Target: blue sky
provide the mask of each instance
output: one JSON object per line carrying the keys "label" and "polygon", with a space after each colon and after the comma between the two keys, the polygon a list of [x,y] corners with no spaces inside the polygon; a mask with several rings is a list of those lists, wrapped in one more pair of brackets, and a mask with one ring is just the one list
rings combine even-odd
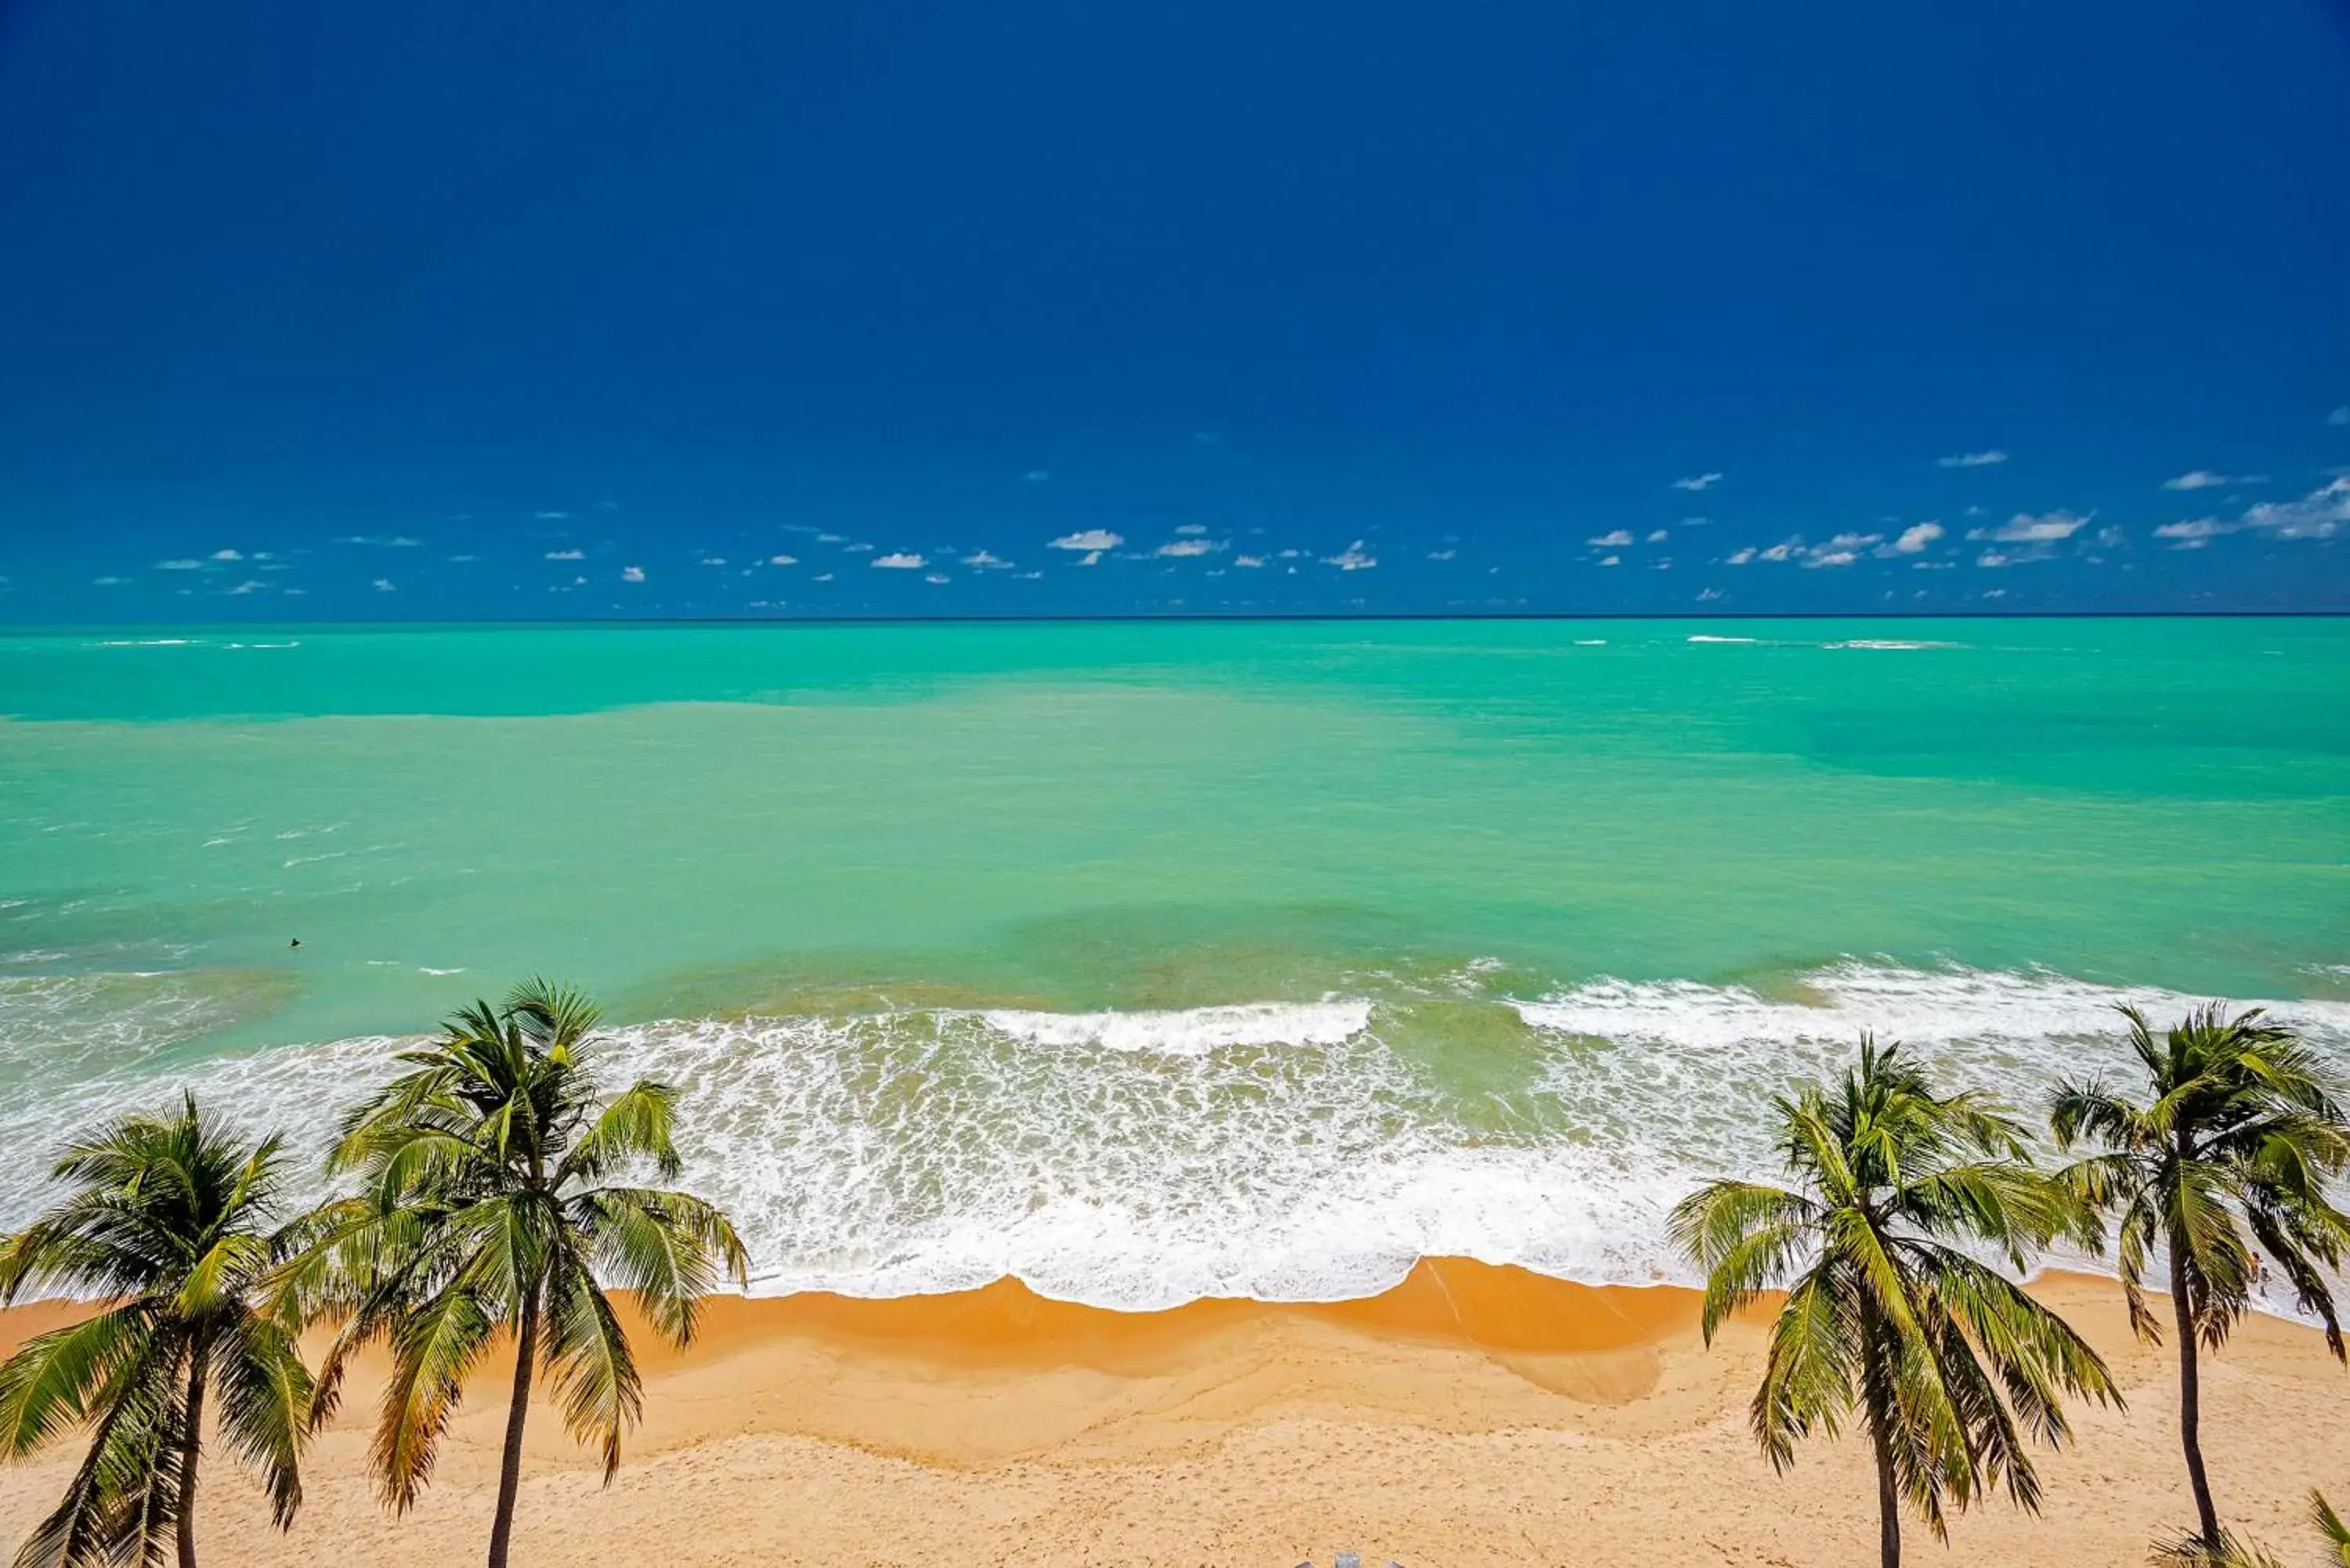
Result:
{"label": "blue sky", "polygon": [[785,614],[2350,608],[2350,13],[2332,4],[1611,4],[793,5],[619,0],[359,7],[11,0],[0,31],[0,621]]}

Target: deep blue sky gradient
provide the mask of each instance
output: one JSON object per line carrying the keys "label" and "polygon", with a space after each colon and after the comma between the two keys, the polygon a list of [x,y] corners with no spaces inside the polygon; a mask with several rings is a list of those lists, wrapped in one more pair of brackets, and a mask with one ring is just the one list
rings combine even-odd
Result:
{"label": "deep blue sky gradient", "polygon": [[1238,611],[2350,608],[2350,13],[2335,3],[1611,4],[778,5],[767,0],[297,5],[287,0],[0,0],[0,621],[644,615]]}

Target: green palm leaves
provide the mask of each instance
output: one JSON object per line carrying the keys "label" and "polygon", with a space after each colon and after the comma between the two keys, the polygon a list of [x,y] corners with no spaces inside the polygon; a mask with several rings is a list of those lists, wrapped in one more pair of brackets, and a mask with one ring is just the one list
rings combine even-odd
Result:
{"label": "green palm leaves", "polygon": [[746,1281],[742,1242],[718,1210],[686,1193],[629,1184],[621,1179],[639,1168],[672,1179],[681,1166],[672,1140],[674,1091],[643,1081],[606,1100],[592,1071],[597,1010],[580,992],[533,981],[494,1008],[484,1002],[452,1018],[439,1040],[399,1058],[408,1070],[349,1114],[330,1165],[359,1179],[359,1191],[306,1221],[301,1253],[282,1276],[289,1317],[337,1317],[344,1324],[326,1354],[309,1413],[314,1424],[332,1415],[353,1352],[374,1340],[388,1344],[392,1365],[377,1420],[372,1456],[387,1502],[405,1510],[425,1485],[466,1381],[502,1334],[514,1334],[518,1353],[489,1563],[503,1568],[510,1538],[524,1426],[534,1381],[550,1384],[572,1437],[601,1449],[608,1480],[619,1466],[623,1435],[640,1412],[640,1376],[607,1283],[631,1290],[647,1322],[679,1345],[692,1337],[698,1300],[727,1278]]}
{"label": "green palm leaves", "polygon": [[2339,1086],[2303,1046],[2255,1009],[2230,1018],[2217,1005],[2199,1010],[2158,1038],[2141,1013],[2126,1009],[2131,1046],[2144,1071],[2147,1098],[2136,1099],[2100,1082],[2060,1084],[2050,1100],[2051,1127],[2061,1147],[2094,1149],[2065,1170],[2062,1178],[2086,1204],[2114,1222],[2119,1267],[2135,1329],[2148,1341],[2159,1338],[2160,1323],[2146,1301],[2143,1284],[2158,1251],[2163,1255],[2181,1371],[2181,1441],[2199,1521],[2196,1540],[2213,1549],[2224,1542],[2199,1449],[2199,1348],[2218,1348],[2246,1311],[2270,1264],[2292,1289],[2301,1309],[2320,1318],[2335,1357],[2345,1355],[2337,1307],[2325,1276],[2350,1254],[2350,1218],[2331,1204],[2325,1185],[2350,1165],[2350,1130]]}
{"label": "green palm leaves", "polygon": [[1772,1288],[1787,1288],[1751,1415],[1757,1439],[1776,1468],[1791,1461],[1796,1442],[1859,1417],[1876,1450],[1883,1563],[1899,1562],[1899,1508],[1905,1502],[1942,1536],[1947,1514],[2001,1485],[2019,1506],[2035,1509],[2041,1494],[2029,1448],[2067,1438],[2064,1397],[2119,1400],[2106,1366],[2077,1334],[1975,1254],[1990,1251],[2020,1272],[2033,1252],[2079,1222],[2079,1206],[2025,1158],[2021,1127],[1994,1103],[1974,1093],[1939,1096],[1895,1045],[1880,1049],[1864,1035],[1859,1064],[1833,1092],[1815,1085],[1776,1102],[1790,1189],[1725,1180],[1711,1182],[1675,1209],[1675,1237],[1708,1274],[1702,1324],[1709,1343],[1725,1318]]}
{"label": "green palm leaves", "polygon": [[209,1407],[221,1437],[265,1482],[278,1524],[289,1523],[301,1500],[297,1469],[313,1385],[288,1328],[262,1311],[269,1272],[286,1256],[287,1237],[270,1224],[282,1164],[276,1138],[249,1147],[201,1115],[192,1096],[175,1116],[129,1117],[68,1150],[54,1170],[69,1196],[26,1231],[0,1243],[0,1303],[34,1290],[57,1290],[117,1303],[90,1320],[34,1338],[0,1367],[0,1459],[27,1456],[76,1428],[87,1428],[90,1447],[58,1507],[35,1529],[16,1554],[17,1568],[161,1562],[170,1544],[182,1568],[194,1564],[194,1501],[203,1424]]}

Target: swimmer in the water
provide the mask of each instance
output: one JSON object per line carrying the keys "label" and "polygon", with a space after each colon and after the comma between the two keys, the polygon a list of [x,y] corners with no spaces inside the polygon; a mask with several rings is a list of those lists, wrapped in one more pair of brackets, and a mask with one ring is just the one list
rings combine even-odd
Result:
{"label": "swimmer in the water", "polygon": [[302,945],[299,937],[290,940],[289,944],[289,948],[298,948]]}

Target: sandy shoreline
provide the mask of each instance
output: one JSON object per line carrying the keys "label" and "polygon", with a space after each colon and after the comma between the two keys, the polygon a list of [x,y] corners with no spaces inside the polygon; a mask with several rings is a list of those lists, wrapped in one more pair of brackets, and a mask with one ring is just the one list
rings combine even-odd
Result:
{"label": "sandy shoreline", "polygon": [[[1868,1558],[1875,1533],[1866,1453],[1855,1443],[1814,1445],[1782,1477],[1756,1454],[1743,1420],[1762,1345],[1760,1324],[1734,1324],[1710,1353],[1699,1345],[1693,1292],[1573,1285],[1513,1270],[1447,1260],[1423,1264],[1392,1292],[1361,1303],[1293,1305],[1221,1301],[1134,1315],[1045,1301],[1010,1282],[960,1294],[876,1302],[820,1295],[712,1302],[703,1339],[686,1355],[648,1355],[647,1419],[608,1490],[546,1404],[535,1410],[515,1556],[523,1565],[955,1563],[1324,1564],[1340,1548],[1413,1565],[1735,1563],[1825,1568]],[[2187,1515],[2168,1359],[2130,1342],[2117,1289],[2106,1282],[2054,1275],[2035,1286],[2105,1352],[2128,1392],[2128,1411],[2080,1411],[2078,1448],[2043,1462],[2047,1506],[2037,1521],[1999,1505],[1960,1519],[1947,1553],[1913,1530],[1921,1562],[2054,1567],[2142,1563],[2147,1540]],[[414,1514],[395,1522],[377,1506],[363,1471],[365,1388],[312,1451],[306,1511],[289,1536],[268,1531],[258,1494],[217,1456],[202,1502],[207,1562],[240,1564],[437,1564],[477,1559],[485,1533],[504,1398],[484,1386],[453,1426],[435,1485]],[[2205,1444],[2224,1512],[2299,1560],[2301,1500],[2311,1484],[2350,1494],[2350,1383],[2310,1329],[2254,1318],[2205,1376]],[[0,1471],[0,1543],[12,1544],[54,1501],[78,1452],[63,1447],[37,1464]],[[43,1303],[0,1314],[0,1354],[74,1309]]]}

